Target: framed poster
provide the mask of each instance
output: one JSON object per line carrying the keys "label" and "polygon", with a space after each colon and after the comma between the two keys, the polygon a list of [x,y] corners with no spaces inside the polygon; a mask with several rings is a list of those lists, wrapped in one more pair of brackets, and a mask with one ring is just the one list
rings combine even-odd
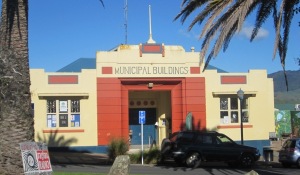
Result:
{"label": "framed poster", "polygon": [[68,114],[60,114],[59,117],[59,127],[68,127]]}
{"label": "framed poster", "polygon": [[224,116],[223,122],[224,124],[228,124],[229,122],[229,117],[228,116]]}
{"label": "framed poster", "polygon": [[59,102],[60,112],[68,112],[68,101],[61,101]]}
{"label": "framed poster", "polygon": [[75,115],[71,115],[71,127],[80,127],[80,115],[78,114],[73,114]]}
{"label": "framed poster", "polygon": [[49,114],[48,116],[47,114],[47,127],[50,128],[56,127],[56,115],[53,115]]}

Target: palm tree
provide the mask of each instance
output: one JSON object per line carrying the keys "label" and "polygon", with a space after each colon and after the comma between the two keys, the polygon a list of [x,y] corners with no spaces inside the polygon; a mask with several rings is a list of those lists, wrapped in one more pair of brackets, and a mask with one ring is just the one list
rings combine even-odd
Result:
{"label": "palm tree", "polygon": [[[23,174],[23,166],[21,154],[19,147],[19,143],[26,141],[34,141],[34,122],[32,109],[31,105],[30,86],[29,61],[28,50],[28,0],[2,0],[2,10],[0,28],[0,134],[0,174],[9,174],[13,175],[18,174]],[[104,6],[103,0],[99,0],[103,6]]]}
{"label": "palm tree", "polygon": [[[281,0],[280,5],[278,0],[182,0],[182,9],[178,15],[176,16],[174,20],[181,18],[181,22],[184,23],[189,16],[195,11],[201,9],[200,13],[195,17],[189,26],[189,31],[193,28],[195,24],[202,24],[206,19],[206,22],[200,36],[204,38],[201,49],[201,58],[205,57],[212,40],[215,39],[213,46],[206,59],[204,69],[205,70],[212,58],[216,57],[222,47],[224,52],[226,51],[231,39],[235,33],[240,31],[246,19],[252,12],[256,12],[256,20],[250,41],[253,41],[265,20],[272,15],[274,22],[276,36],[274,46],[273,58],[275,58],[276,53],[278,52],[285,77],[286,79],[285,66],[286,53],[288,49],[288,43],[290,27],[293,17],[297,10],[296,6],[299,4],[299,0]],[[286,85],[288,90],[287,78],[286,80]]]}
{"label": "palm tree", "polygon": [[31,106],[30,85],[29,65],[28,54],[28,0],[2,0],[1,28],[0,29],[0,134],[0,174],[23,174],[23,167],[19,143],[26,141],[34,141],[34,123]]}

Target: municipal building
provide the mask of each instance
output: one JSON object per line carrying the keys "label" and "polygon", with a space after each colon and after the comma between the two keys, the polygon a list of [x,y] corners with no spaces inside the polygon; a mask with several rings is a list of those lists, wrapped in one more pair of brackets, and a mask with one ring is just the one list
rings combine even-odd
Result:
{"label": "municipal building", "polygon": [[[142,141],[147,146],[155,143],[159,147],[162,140],[174,132],[187,129],[187,125],[194,130],[206,130],[224,133],[238,143],[241,143],[241,131],[243,131],[244,145],[254,146],[260,149],[270,145],[269,132],[275,132],[274,117],[274,94],[273,79],[268,78],[266,70],[250,70],[244,73],[230,73],[210,66],[203,72],[204,66],[200,53],[193,49],[187,50],[178,45],[166,45],[162,43],[148,42],[135,45],[120,45],[110,51],[97,51],[95,59],[79,59],[56,72],[46,72],[42,69],[30,69],[32,101],[34,108],[35,130],[35,137],[36,141],[46,142],[50,148],[65,148],[73,150],[93,152],[105,152],[108,144],[112,138],[123,138],[130,141],[131,146],[136,145],[141,145]],[[240,89],[244,92],[243,99],[239,99],[237,93]]]}

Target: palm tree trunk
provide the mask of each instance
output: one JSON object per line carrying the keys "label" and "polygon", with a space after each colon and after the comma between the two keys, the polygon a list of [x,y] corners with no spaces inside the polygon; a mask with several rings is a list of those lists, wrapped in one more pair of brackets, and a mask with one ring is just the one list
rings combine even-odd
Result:
{"label": "palm tree trunk", "polygon": [[2,0],[1,28],[0,29],[0,134],[0,174],[23,174],[23,167],[21,153],[19,147],[19,143],[26,141],[34,141],[34,121],[31,107],[30,84],[28,49],[28,0]]}

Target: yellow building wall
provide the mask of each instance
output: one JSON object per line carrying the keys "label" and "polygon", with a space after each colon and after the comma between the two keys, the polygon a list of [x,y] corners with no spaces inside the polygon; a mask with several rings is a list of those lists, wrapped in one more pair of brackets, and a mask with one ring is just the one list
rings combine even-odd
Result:
{"label": "yellow building wall", "polygon": [[[207,129],[211,130],[215,130],[222,133],[226,134],[234,140],[241,141],[241,131],[240,127],[232,128],[220,128],[220,126],[225,126],[230,124],[221,124],[220,117],[220,101],[219,96],[222,94],[229,95],[237,97],[237,91],[240,89],[244,90],[245,96],[249,96],[249,123],[244,123],[244,125],[249,125],[253,127],[247,128],[243,127],[243,136],[244,140],[269,140],[269,132],[275,132],[274,117],[274,96],[273,79],[267,77],[267,72],[264,70],[251,70],[247,73],[219,73],[215,70],[206,70],[203,75],[206,77],[206,104],[207,109],[206,113],[207,121]],[[246,76],[247,84],[221,84],[221,76],[227,76],[225,75],[234,76]],[[240,126],[240,123],[236,123],[236,125]]]}
{"label": "yellow building wall", "polygon": [[[164,46],[165,49],[164,56],[160,54],[143,54],[142,57],[138,54],[139,46],[120,45],[116,51],[96,53],[96,69],[85,69],[78,73],[46,72],[42,69],[30,69],[32,102],[34,103],[35,135],[35,140],[45,142],[51,147],[76,146],[82,147],[87,146],[98,146],[97,113],[97,78],[161,78],[184,77],[205,77],[205,90],[206,112],[206,128],[209,130],[215,130],[225,134],[234,140],[239,141],[241,138],[241,131],[239,123],[230,124],[237,126],[225,128],[229,125],[220,122],[220,95],[228,95],[237,98],[237,90],[242,89],[249,98],[249,123],[243,124],[250,126],[243,129],[244,133],[244,140],[253,141],[261,140],[264,141],[269,141],[269,132],[275,132],[274,111],[274,94],[273,79],[267,77],[267,70],[251,70],[246,73],[217,73],[217,70],[206,70],[202,73],[203,64],[199,65],[200,60],[200,56],[199,52],[186,52],[181,46]],[[54,128],[47,128],[47,99],[71,99],[80,97],[80,127],[70,127],[70,115],[68,127],[59,127],[57,118],[57,126]],[[172,117],[171,94],[164,92],[157,92],[149,94],[142,92],[129,92],[129,99],[153,99],[157,101],[157,113],[158,129],[157,133],[159,137],[158,143],[170,134],[169,122]],[[140,67],[151,70],[155,68],[187,68],[189,72],[175,75],[170,73],[154,73],[153,71],[148,74],[124,73],[120,73],[116,74],[116,70],[121,67]],[[78,84],[48,84],[48,77],[53,75],[74,75],[78,76]],[[246,83],[221,84],[221,76],[246,76]],[[196,68],[200,67],[201,73],[190,74],[190,68]],[[108,68],[113,71],[108,74],[102,72]]]}
{"label": "yellow building wall", "polygon": [[[34,118],[35,122],[34,126],[35,130],[35,141],[39,141],[47,143],[51,147],[55,147],[59,146],[63,147],[74,146],[97,146],[97,126],[96,93],[96,70],[82,70],[82,72],[76,73],[69,73],[54,72],[48,73],[41,69],[30,69],[31,86],[30,89],[31,91],[32,103],[34,103]],[[57,121],[56,127],[52,128],[47,128],[47,99],[72,99],[75,98],[80,98],[80,127],[72,127],[70,122],[71,116],[68,116],[68,127],[59,127],[59,120],[57,115],[56,123]],[[48,84],[48,75],[64,75],[78,75],[78,84]],[[59,110],[58,106],[56,110]]]}

